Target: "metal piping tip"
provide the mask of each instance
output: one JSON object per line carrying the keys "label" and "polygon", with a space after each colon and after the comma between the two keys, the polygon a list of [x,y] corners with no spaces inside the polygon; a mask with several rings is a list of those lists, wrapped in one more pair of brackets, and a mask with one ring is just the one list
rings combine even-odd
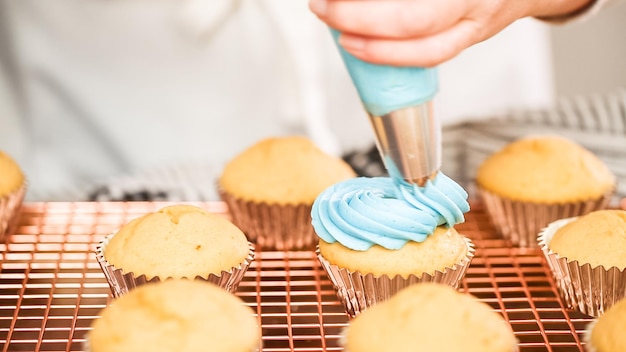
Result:
{"label": "metal piping tip", "polygon": [[422,186],[429,180],[435,177],[441,166],[441,128],[438,120],[433,117],[432,110],[432,105],[430,101],[422,104],[397,110],[381,116],[370,115],[370,121],[375,133],[377,146],[383,161],[391,177]]}

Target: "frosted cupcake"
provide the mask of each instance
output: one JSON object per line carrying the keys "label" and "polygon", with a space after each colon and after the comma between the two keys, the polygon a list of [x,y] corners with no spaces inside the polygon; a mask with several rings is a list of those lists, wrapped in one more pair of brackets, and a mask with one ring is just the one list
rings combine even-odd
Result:
{"label": "frosted cupcake", "polygon": [[434,180],[421,187],[407,183],[397,184],[390,178],[383,177],[371,178],[362,177],[344,181],[334,185],[320,194],[312,208],[312,222],[319,239],[318,256],[348,314],[354,317],[370,306],[388,299],[401,289],[412,284],[426,282],[438,282],[457,288],[470,263],[474,250],[470,240],[459,234],[452,226],[465,220],[463,214],[468,211],[467,194],[460,186],[440,172]]}
{"label": "frosted cupcake", "polygon": [[92,322],[92,329],[87,335],[85,349],[90,352],[126,352],[149,351],[172,352],[199,352],[209,350],[215,352],[255,352],[261,343],[260,331],[252,309],[237,297],[209,283],[189,280],[170,280],[145,285],[114,301],[100,313],[101,317]]}
{"label": "frosted cupcake", "polygon": [[246,271],[254,257],[254,250],[241,230],[220,215],[212,214],[198,207],[186,205],[173,205],[135,219],[124,226],[117,232],[106,237],[97,247],[96,257],[110,285],[114,296],[122,296],[137,286],[153,281],[160,281],[170,278],[200,279],[214,283],[228,291],[235,292]]}
{"label": "frosted cupcake", "polygon": [[222,200],[227,204],[234,223],[243,230],[250,240],[264,249],[290,250],[299,249],[313,249],[316,243],[316,239],[311,223],[310,213],[312,204],[319,193],[332,184],[356,176],[350,166],[341,159],[327,154],[305,137],[273,137],[261,141],[246,149],[226,165],[219,180],[219,190]]}
{"label": "frosted cupcake", "polygon": [[606,207],[615,190],[616,178],[601,160],[584,148],[565,138],[554,136],[534,136],[517,140],[489,157],[479,167],[476,182],[491,219],[500,234],[514,245],[522,247],[536,247],[536,237],[538,232],[549,223],[558,219],[582,215]]}
{"label": "frosted cupcake", "polygon": [[0,152],[0,241],[3,241],[14,232],[17,224],[19,211],[22,204],[26,188],[26,180],[24,175],[18,164],[10,157],[1,151]]}
{"label": "frosted cupcake", "polygon": [[613,352],[626,351],[626,334],[623,332],[626,325],[626,299],[622,299],[610,308],[600,317],[588,325],[585,333],[586,351],[591,352]]}
{"label": "frosted cupcake", "polygon": [[561,296],[568,307],[576,309],[589,316],[598,316],[618,301],[626,297],[626,211],[620,210],[599,210],[580,217],[559,220],[552,223],[539,234],[538,241],[553,273]]}
{"label": "frosted cupcake", "polygon": [[488,305],[468,294],[461,293],[445,285],[430,283],[407,287],[387,301],[373,307],[352,320],[344,332],[343,344],[346,352],[376,352],[385,351],[404,352],[427,351],[500,352],[510,352],[517,351],[517,341],[509,324]]}

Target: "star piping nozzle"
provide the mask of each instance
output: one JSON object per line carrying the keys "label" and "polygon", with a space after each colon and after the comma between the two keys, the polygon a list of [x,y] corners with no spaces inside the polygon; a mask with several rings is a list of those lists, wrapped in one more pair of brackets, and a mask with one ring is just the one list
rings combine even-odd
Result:
{"label": "star piping nozzle", "polygon": [[370,113],[370,121],[375,133],[377,146],[386,168],[391,176],[401,178],[408,182],[424,186],[427,181],[435,176],[441,167],[441,136],[439,122],[433,117],[431,100],[420,104],[395,110],[381,116],[377,116]]}

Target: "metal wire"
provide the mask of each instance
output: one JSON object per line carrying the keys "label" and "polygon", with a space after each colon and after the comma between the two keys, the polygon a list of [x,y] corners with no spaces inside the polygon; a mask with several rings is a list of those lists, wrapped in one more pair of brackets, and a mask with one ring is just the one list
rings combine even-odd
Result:
{"label": "metal wire", "polygon": [[[82,351],[82,343],[92,321],[110,301],[110,290],[93,254],[97,242],[105,235],[132,219],[166,205],[162,203],[31,203],[24,206],[17,233],[0,246],[0,347],[1,351]],[[516,249],[497,237],[482,206],[474,203],[465,223],[456,228],[476,244],[476,254],[459,290],[471,293],[501,313],[513,328],[518,339],[521,352],[540,351],[583,351],[582,333],[592,318],[565,308],[559,298],[548,267],[538,249]],[[281,252],[261,250],[239,287],[238,295],[256,311],[263,335],[263,351],[341,351],[339,340],[341,331],[348,323],[348,319],[313,251]],[[194,203],[214,212],[226,215],[226,207],[221,203]]]}

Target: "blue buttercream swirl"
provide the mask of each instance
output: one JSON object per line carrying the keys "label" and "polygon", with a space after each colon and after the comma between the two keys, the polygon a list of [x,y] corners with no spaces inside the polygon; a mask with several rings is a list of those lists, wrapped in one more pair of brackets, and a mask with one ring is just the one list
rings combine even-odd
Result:
{"label": "blue buttercream swirl", "polygon": [[439,226],[451,226],[464,221],[464,213],[469,211],[468,195],[464,189],[450,178],[439,172],[435,178],[427,182],[423,187],[403,181],[397,182],[388,177],[376,177],[372,178],[362,177],[350,179],[336,184],[328,188],[317,197],[313,205],[311,214],[313,227],[320,238],[329,243],[339,242],[343,245],[354,250],[366,250],[376,244],[389,249],[400,249],[409,241],[422,242]]}

